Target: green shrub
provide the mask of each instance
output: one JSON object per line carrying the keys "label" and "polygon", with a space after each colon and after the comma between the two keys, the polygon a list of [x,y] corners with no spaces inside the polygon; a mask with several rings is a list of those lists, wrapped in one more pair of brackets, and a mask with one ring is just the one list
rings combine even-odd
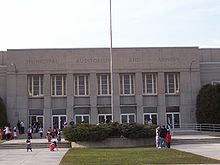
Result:
{"label": "green shrub", "polygon": [[151,137],[155,136],[155,128],[151,126],[144,125],[132,123],[133,124],[123,124],[122,127],[122,136],[126,137],[127,138],[133,138],[131,139],[138,138],[144,138]]}
{"label": "green shrub", "polygon": [[122,129],[121,124],[117,123],[119,122],[116,122],[108,124],[107,125],[111,131],[110,132],[109,137],[120,137],[122,133]]}
{"label": "green shrub", "polygon": [[74,127],[70,127],[64,128],[63,132],[66,140],[71,141],[101,141],[109,137],[120,137],[122,136],[128,138],[143,138],[154,137],[155,135],[155,127],[153,126],[149,126],[137,124],[124,124],[113,123],[109,124],[101,124],[97,125],[81,124],[75,125]]}
{"label": "green shrub", "polygon": [[220,84],[214,85],[209,84],[207,85],[206,85],[201,88],[197,97],[197,103],[196,108],[197,106],[196,114],[197,122],[200,123],[204,123],[219,124],[220,122]]}
{"label": "green shrub", "polygon": [[102,124],[97,126],[95,125],[83,124],[79,124],[74,127],[70,127],[64,128],[63,132],[66,139],[70,141],[100,141],[105,139],[109,136],[110,130],[108,127]]}

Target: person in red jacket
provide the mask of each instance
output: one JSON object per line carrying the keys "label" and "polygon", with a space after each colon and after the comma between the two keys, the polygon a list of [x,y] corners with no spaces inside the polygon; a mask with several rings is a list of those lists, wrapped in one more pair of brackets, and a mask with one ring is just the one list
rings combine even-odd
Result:
{"label": "person in red jacket", "polygon": [[167,146],[167,148],[170,148],[171,136],[169,131],[167,131],[166,138],[165,138]]}

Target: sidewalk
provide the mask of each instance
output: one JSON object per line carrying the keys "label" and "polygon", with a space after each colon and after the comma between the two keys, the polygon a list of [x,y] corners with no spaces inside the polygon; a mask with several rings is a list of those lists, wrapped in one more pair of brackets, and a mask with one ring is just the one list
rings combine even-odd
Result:
{"label": "sidewalk", "polygon": [[[183,144],[173,145],[170,147],[181,151],[183,151],[188,152],[199,155],[215,159],[220,160],[220,143],[215,143],[209,142],[211,143],[197,144]],[[210,139],[211,142],[214,139],[219,139],[219,137],[208,135],[179,135],[177,136],[173,136],[172,139],[184,139],[184,140],[188,139],[195,140]]]}
{"label": "sidewalk", "polygon": [[199,155],[215,159],[220,160],[220,143],[215,143],[211,144],[188,144],[178,145],[174,145],[170,148],[172,148],[182,151],[188,152]]}
{"label": "sidewalk", "polygon": [[[0,164],[3,165],[12,165],[10,164],[17,165],[59,165],[60,162],[62,158],[68,150],[70,148],[59,148],[53,152],[50,151],[49,148],[33,148],[33,150],[31,153],[30,151],[28,152],[27,153],[26,148],[22,149],[6,149],[0,150]],[[4,144],[24,144],[26,143],[26,139],[17,139],[15,140],[5,141]],[[32,144],[37,144],[48,143],[47,139],[45,138],[41,139],[31,139]],[[62,142],[65,142],[64,138],[63,140],[62,138]],[[57,139],[51,139],[55,141]]]}
{"label": "sidewalk", "polygon": [[49,151],[49,148],[45,148],[43,149],[33,149],[33,151],[31,152],[27,152],[26,149],[18,149],[4,150],[0,150],[0,164],[3,165],[45,165],[59,165],[60,162],[62,158],[68,150],[63,148],[57,150],[59,151],[55,151],[53,152]]}

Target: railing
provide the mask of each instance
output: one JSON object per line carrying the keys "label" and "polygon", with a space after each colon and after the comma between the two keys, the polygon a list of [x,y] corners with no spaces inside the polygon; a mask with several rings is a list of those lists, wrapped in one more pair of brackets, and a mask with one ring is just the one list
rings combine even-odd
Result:
{"label": "railing", "polygon": [[175,128],[175,129],[190,130],[205,131],[220,132],[220,124],[216,124],[200,123],[195,123],[191,124],[182,124],[178,127],[180,128]]}

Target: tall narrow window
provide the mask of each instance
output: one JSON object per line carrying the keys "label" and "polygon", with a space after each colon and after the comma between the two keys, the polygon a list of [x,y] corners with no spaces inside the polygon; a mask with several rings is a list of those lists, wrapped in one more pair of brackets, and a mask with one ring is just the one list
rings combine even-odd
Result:
{"label": "tall narrow window", "polygon": [[110,74],[100,74],[97,76],[98,84],[98,95],[110,95],[111,93],[111,85]]}
{"label": "tall narrow window", "polygon": [[75,80],[75,95],[78,96],[88,96],[89,94],[89,82],[88,75],[75,75],[74,79],[75,78],[74,82]]}
{"label": "tall narrow window", "polygon": [[52,88],[52,96],[66,96],[66,75],[53,75],[51,76],[51,80],[52,86],[51,84]]}
{"label": "tall narrow window", "polygon": [[144,73],[143,76],[143,94],[150,95],[158,94],[157,93],[157,77],[156,73]]}
{"label": "tall narrow window", "polygon": [[165,73],[165,88],[166,94],[178,94],[180,89],[179,86],[179,82],[180,76],[179,78],[179,73]]}
{"label": "tall narrow window", "polygon": [[120,93],[123,95],[133,95],[134,93],[134,75],[132,74],[121,74],[120,77]]}
{"label": "tall narrow window", "polygon": [[29,75],[28,78],[28,92],[30,96],[37,97],[43,96],[43,75]]}

